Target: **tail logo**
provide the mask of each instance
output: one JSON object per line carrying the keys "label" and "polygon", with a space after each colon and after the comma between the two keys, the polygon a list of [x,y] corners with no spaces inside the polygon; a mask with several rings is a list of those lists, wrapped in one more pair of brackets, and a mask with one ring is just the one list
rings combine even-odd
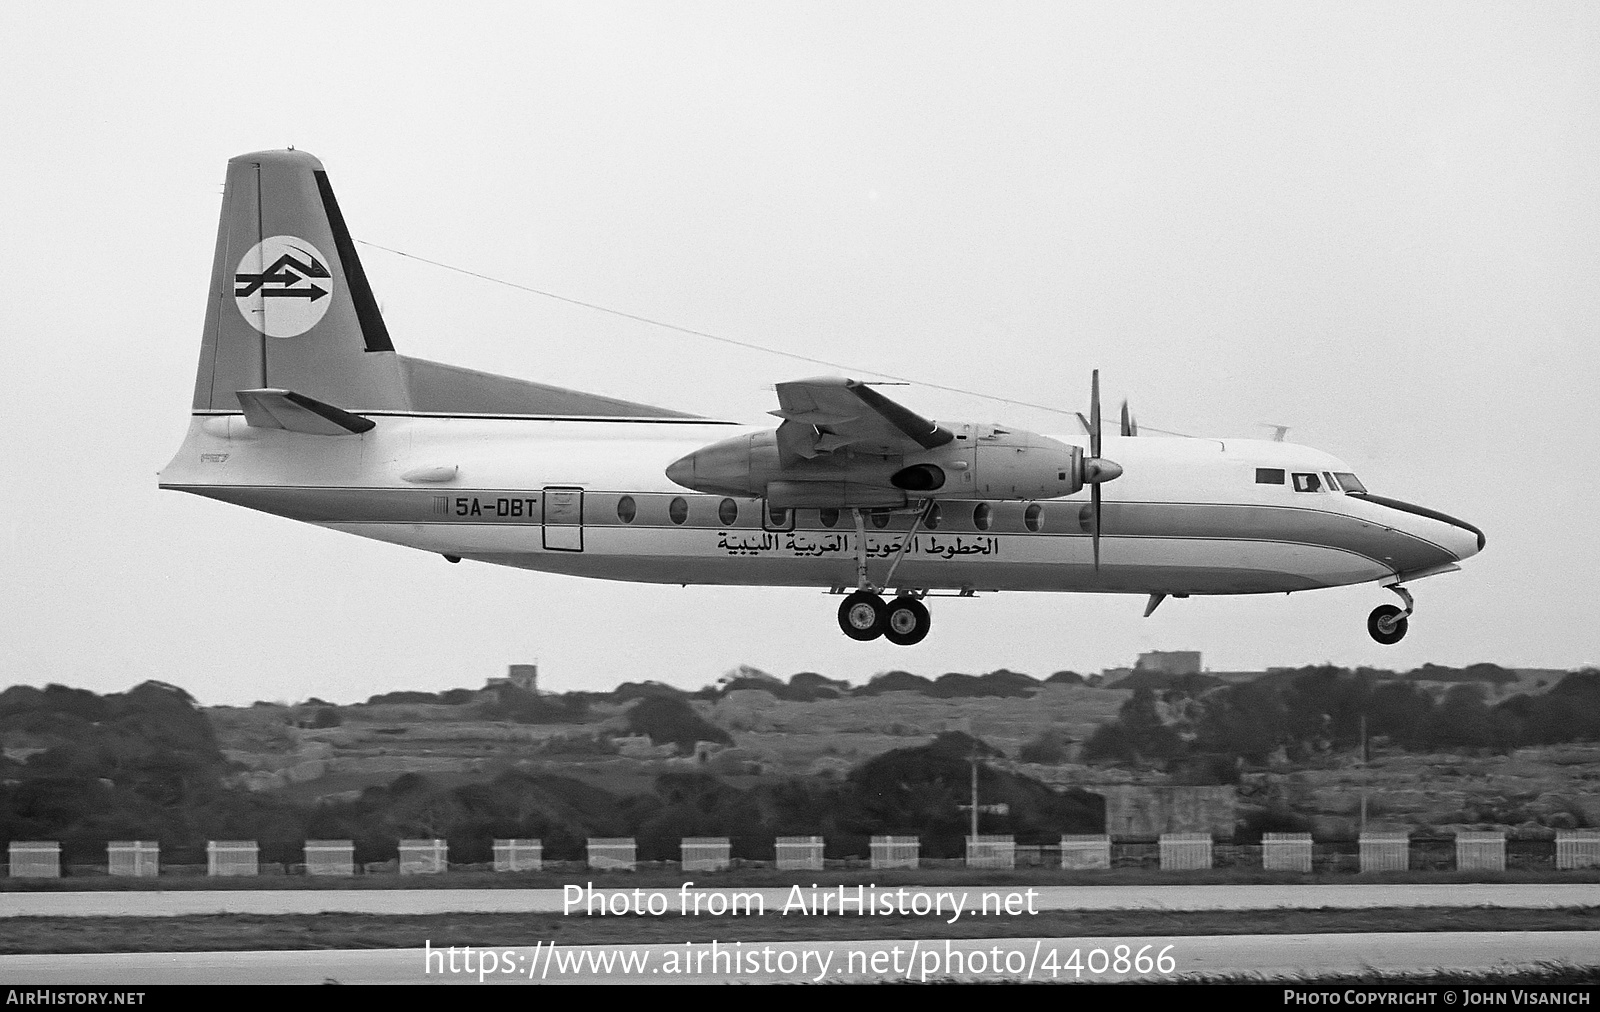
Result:
{"label": "tail logo", "polygon": [[289,338],[305,333],[321,320],[332,300],[333,279],[327,265],[327,259],[311,244],[295,236],[281,235],[265,239],[250,249],[240,261],[235,276],[233,294],[240,313],[254,328],[270,337]]}

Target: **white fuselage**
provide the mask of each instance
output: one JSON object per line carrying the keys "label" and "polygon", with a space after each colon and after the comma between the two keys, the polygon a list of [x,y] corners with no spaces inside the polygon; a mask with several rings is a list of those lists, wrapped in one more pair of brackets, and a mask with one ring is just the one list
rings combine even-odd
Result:
{"label": "white fuselage", "polygon": [[[601,579],[688,584],[854,587],[857,538],[851,511],[791,510],[773,517],[758,499],[701,494],[677,487],[664,474],[673,460],[744,429],[705,421],[433,416],[371,413],[377,427],[362,435],[321,436],[247,426],[241,414],[196,413],[182,450],[160,476],[163,485],[342,531],[456,558]],[[1014,590],[1189,594],[1284,592],[1425,575],[1447,568],[1481,549],[1481,534],[1439,515],[1335,491],[1297,491],[1294,481],[1259,482],[1258,469],[1326,476],[1350,469],[1326,453],[1287,442],[1107,436],[1103,454],[1121,465],[1123,476],[1104,484],[1100,566],[1094,565],[1086,508],[1090,492],[1036,502],[941,497],[936,519],[916,533],[894,573],[892,588],[963,591]],[[870,577],[880,583],[917,517],[908,511],[872,517],[865,528]]]}

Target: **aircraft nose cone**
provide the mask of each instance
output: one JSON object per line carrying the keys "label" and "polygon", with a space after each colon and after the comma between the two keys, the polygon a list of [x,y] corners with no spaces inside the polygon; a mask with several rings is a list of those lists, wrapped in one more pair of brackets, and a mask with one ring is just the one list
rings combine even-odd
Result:
{"label": "aircraft nose cone", "polygon": [[1483,532],[1472,524],[1436,510],[1367,492],[1350,494],[1361,500],[1379,505],[1388,509],[1438,522],[1429,526],[1431,532],[1421,534],[1452,554],[1460,561],[1479,553],[1487,542]]}
{"label": "aircraft nose cone", "polygon": [[1454,517],[1438,513],[1437,518],[1444,520],[1452,526],[1444,533],[1440,543],[1460,560],[1464,560],[1479,553],[1486,545],[1486,538],[1483,532],[1474,525]]}
{"label": "aircraft nose cone", "polygon": [[1465,559],[1482,551],[1486,544],[1486,537],[1481,530],[1472,525],[1458,521],[1452,542],[1448,547],[1461,559]]}

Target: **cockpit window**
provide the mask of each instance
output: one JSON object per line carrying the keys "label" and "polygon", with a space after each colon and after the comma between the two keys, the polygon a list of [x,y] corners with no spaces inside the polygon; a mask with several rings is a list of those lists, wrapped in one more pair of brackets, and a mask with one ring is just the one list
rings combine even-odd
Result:
{"label": "cockpit window", "polygon": [[1281,485],[1285,483],[1285,470],[1280,468],[1257,468],[1255,472],[1255,481],[1259,484],[1274,484]]}
{"label": "cockpit window", "polygon": [[1331,472],[1323,472],[1323,476],[1326,481],[1328,490],[1333,491],[1341,491],[1339,483]]}
{"label": "cockpit window", "polygon": [[1345,472],[1339,472],[1334,475],[1338,480],[1341,486],[1346,492],[1365,493],[1367,492],[1366,488],[1353,473]]}
{"label": "cockpit window", "polygon": [[1297,492],[1319,492],[1324,491],[1322,479],[1318,474],[1314,473],[1293,473],[1293,485]]}

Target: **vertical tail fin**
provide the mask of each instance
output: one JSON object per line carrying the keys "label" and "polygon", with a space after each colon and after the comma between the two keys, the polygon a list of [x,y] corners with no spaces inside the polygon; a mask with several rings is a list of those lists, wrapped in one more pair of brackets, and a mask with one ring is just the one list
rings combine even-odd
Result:
{"label": "vertical tail fin", "polygon": [[194,399],[194,410],[239,411],[238,390],[283,387],[352,410],[408,410],[411,406],[402,364],[394,350],[320,160],[303,151],[258,151],[229,161]]}

